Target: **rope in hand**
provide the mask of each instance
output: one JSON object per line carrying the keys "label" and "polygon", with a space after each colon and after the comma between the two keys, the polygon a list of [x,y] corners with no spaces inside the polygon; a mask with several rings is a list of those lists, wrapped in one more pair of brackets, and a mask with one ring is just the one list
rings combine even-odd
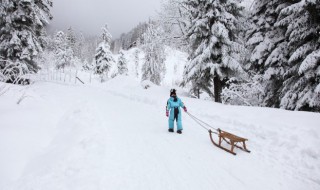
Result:
{"label": "rope in hand", "polygon": [[[207,130],[207,131],[211,131],[210,130],[209,128],[213,129],[217,131],[219,130],[215,128],[203,121],[191,114],[192,113],[186,112],[191,118],[203,128]],[[211,132],[217,134],[219,133],[216,132]]]}

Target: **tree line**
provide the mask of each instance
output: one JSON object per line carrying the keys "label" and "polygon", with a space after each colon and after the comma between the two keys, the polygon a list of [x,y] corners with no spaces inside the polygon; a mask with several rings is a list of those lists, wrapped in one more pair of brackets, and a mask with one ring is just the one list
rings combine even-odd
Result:
{"label": "tree line", "polygon": [[[249,10],[241,6],[241,0],[167,0],[163,2],[158,18],[141,23],[127,33],[123,34],[117,39],[113,40],[107,26],[102,27],[100,37],[88,40],[81,34],[76,34],[70,27],[66,32],[58,31],[52,38],[46,35],[45,28],[51,18],[50,9],[52,1],[48,0],[36,1],[2,0],[0,8],[0,80],[13,83],[27,73],[36,73],[42,66],[43,60],[51,61],[58,70],[80,63],[82,68],[93,71],[100,76],[102,81],[109,74],[111,64],[117,64],[120,74],[127,74],[126,61],[122,51],[138,46],[144,53],[145,57],[142,69],[142,80],[149,80],[154,83],[160,85],[166,71],[164,64],[166,58],[164,47],[169,46],[185,51],[190,55],[184,70],[182,86],[190,90],[190,94],[200,98],[204,93],[210,96],[214,101],[229,104],[273,107],[294,110],[320,111],[320,0],[283,0],[271,1],[265,0],[255,1]],[[112,52],[122,54],[117,61],[112,57]]]}

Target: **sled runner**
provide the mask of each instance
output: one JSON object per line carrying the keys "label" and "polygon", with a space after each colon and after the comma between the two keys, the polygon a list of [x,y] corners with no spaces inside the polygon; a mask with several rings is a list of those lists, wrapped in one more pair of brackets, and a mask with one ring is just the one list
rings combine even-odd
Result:
{"label": "sled runner", "polygon": [[[234,151],[234,147],[236,147],[246,152],[250,153],[252,151],[249,151],[246,147],[246,143],[244,142],[249,140],[248,139],[237,136],[228,132],[222,130],[218,128],[218,129],[215,128],[196,117],[188,112],[186,113],[197,123],[203,128],[209,132],[209,135],[211,140],[214,145],[234,155],[236,155],[236,153]],[[222,141],[224,141],[231,145],[231,148],[229,149],[226,148],[221,145]],[[217,134],[219,138],[219,142],[217,144],[213,139],[212,133]],[[237,145],[238,143],[242,143],[242,147]],[[213,132],[212,130],[216,131],[218,132]]]}
{"label": "sled runner", "polygon": [[[236,155],[236,153],[234,151],[234,147],[236,147],[246,152],[250,153],[250,152],[246,147],[245,141],[249,140],[244,138],[243,138],[227,132],[220,129],[216,130],[218,131],[218,133],[214,132],[210,129],[209,132],[210,138],[213,144],[218,147],[234,155]],[[227,143],[232,146],[231,147],[230,150],[226,148],[221,145],[222,141],[228,142]],[[212,133],[215,133],[218,134],[219,140],[219,142],[217,143],[213,140]],[[242,147],[237,145],[237,143],[242,143]]]}

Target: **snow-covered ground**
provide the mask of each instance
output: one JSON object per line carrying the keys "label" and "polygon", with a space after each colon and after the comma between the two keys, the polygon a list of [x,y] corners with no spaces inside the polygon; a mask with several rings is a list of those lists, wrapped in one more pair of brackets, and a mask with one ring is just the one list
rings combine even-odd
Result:
{"label": "snow-covered ground", "polygon": [[319,113],[295,112],[276,109],[233,106],[228,106],[202,100],[187,98],[180,89],[178,93],[188,108],[189,112],[218,128],[226,130],[249,139],[247,146],[253,152],[249,154],[236,149],[236,157],[212,145],[207,132],[196,124],[189,116],[183,113],[183,135],[167,132],[167,119],[165,115],[165,104],[169,94],[169,88],[154,86],[144,90],[137,79],[121,76],[102,84],[67,84],[48,82],[39,82],[27,87],[16,86],[0,83],[0,172],[0,190],[55,190],[142,189],[165,189],[184,190],[189,189],[254,190],[259,189],[272,190],[299,190],[303,189],[314,190],[320,189],[320,117]]}

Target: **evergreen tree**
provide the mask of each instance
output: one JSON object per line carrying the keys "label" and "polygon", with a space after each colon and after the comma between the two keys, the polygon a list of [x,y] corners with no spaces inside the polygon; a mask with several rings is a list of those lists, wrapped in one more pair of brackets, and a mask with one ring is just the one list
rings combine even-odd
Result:
{"label": "evergreen tree", "polygon": [[164,49],[161,38],[159,28],[157,28],[152,24],[150,24],[148,29],[147,30],[144,35],[144,40],[145,62],[142,68],[142,80],[149,80],[155,84],[160,85],[161,82],[164,76],[165,70],[165,64],[164,66],[165,58],[165,54]]}
{"label": "evergreen tree", "polygon": [[39,68],[34,58],[41,52],[42,52],[45,44],[44,40],[45,32],[44,28],[48,23],[48,19],[52,18],[49,8],[53,5],[51,0],[39,0],[35,1],[25,0],[1,0],[0,13],[0,57],[4,60],[0,62],[0,68],[4,75],[7,76],[6,82],[14,82],[20,76],[24,74],[36,72]]}
{"label": "evergreen tree", "polygon": [[190,51],[189,62],[186,67],[184,73],[184,80],[183,85],[185,85],[189,82],[192,82],[192,91],[198,91],[199,88],[205,91],[211,95],[211,87],[214,86],[214,96],[216,102],[221,102],[221,94],[222,88],[227,80],[232,77],[235,77],[243,71],[239,61],[240,60],[239,53],[245,48],[238,42],[239,34],[241,27],[240,21],[242,8],[240,6],[241,0],[186,0],[183,4],[187,7],[191,22],[186,33],[186,36],[190,44]]}
{"label": "evergreen tree", "polygon": [[87,36],[84,40],[84,44],[82,48],[82,54],[84,58],[84,59],[89,60],[94,60],[95,63],[95,56],[97,47],[99,44],[101,40],[100,41],[100,37],[92,36]]}
{"label": "evergreen tree", "polygon": [[102,81],[104,76],[108,77],[108,73],[112,64],[115,62],[111,52],[110,49],[111,38],[112,38],[111,34],[109,33],[107,25],[106,26],[102,28],[102,30],[101,41],[96,50],[95,61],[96,65],[95,66],[94,72],[97,74],[101,75]]}
{"label": "evergreen tree", "polygon": [[120,55],[118,59],[118,73],[121,75],[128,75],[127,61],[124,55],[124,54],[123,50],[120,50]]}
{"label": "evergreen tree", "polygon": [[139,63],[139,52],[140,54],[139,49],[136,49],[134,53],[135,58],[134,56],[135,66],[135,72],[137,79],[139,76],[139,71],[138,73]]}
{"label": "evergreen tree", "polygon": [[92,62],[91,63],[86,60],[84,60],[83,69],[86,71],[92,71],[94,68],[94,66]]}
{"label": "evergreen tree", "polygon": [[86,41],[84,36],[82,32],[80,32],[79,40],[77,41],[76,50],[76,56],[80,58],[83,62],[85,59],[84,53],[85,51],[85,41]]}
{"label": "evergreen tree", "polygon": [[55,45],[55,49],[54,51],[56,56],[55,57],[56,67],[59,69],[63,69],[68,66],[70,66],[73,64],[71,63],[74,55],[72,48],[68,45],[68,41],[66,36],[62,31],[58,31],[56,35],[54,41]]}
{"label": "evergreen tree", "polygon": [[73,27],[69,27],[66,34],[66,38],[68,46],[71,47],[71,48],[76,55],[77,49],[76,51],[76,46],[78,42],[77,43],[77,38],[75,33],[73,29],[71,28]]}
{"label": "evergreen tree", "polygon": [[261,83],[263,90],[262,94],[264,95],[263,105],[273,107],[280,107],[293,110],[320,110],[319,83],[319,58],[320,45],[319,34],[320,28],[319,13],[320,9],[319,0],[290,0],[270,1],[265,0],[261,1],[255,1],[254,8],[254,12],[251,17],[254,23],[254,27],[247,33],[247,44],[252,53],[248,68],[260,75],[264,77]]}
{"label": "evergreen tree", "polygon": [[283,108],[293,110],[309,110],[320,111],[320,0],[296,0],[294,1],[289,1],[284,8],[282,8],[277,21],[275,25],[280,28],[281,27],[286,28],[285,33],[285,38],[287,42],[286,48],[288,52],[288,68],[284,74],[284,81],[281,93],[281,102],[280,106]]}
{"label": "evergreen tree", "polygon": [[253,7],[254,12],[252,14],[250,18],[253,22],[253,26],[247,33],[247,46],[251,51],[250,59],[246,68],[250,69],[253,72],[263,77],[262,83],[264,96],[262,105],[272,107],[279,107],[280,103],[279,99],[283,82],[283,76],[288,68],[287,62],[288,46],[287,41],[285,38],[285,32],[286,28],[282,26],[276,26],[275,24],[278,19],[281,9],[287,5],[288,0],[269,1],[270,0],[262,0],[260,1],[255,1]]}

